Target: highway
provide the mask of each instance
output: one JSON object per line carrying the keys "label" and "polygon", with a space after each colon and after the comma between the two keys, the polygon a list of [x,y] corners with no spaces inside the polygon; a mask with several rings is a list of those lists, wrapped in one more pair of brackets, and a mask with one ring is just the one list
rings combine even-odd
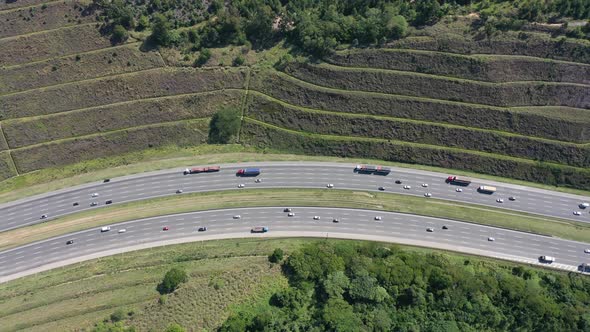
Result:
{"label": "highway", "polygon": [[[343,189],[377,191],[379,186],[384,186],[387,192],[420,196],[427,192],[432,193],[432,198],[436,198],[495,207],[578,221],[590,222],[590,209],[580,210],[577,205],[583,202],[589,202],[590,198],[576,195],[476,179],[467,187],[463,187],[463,192],[454,191],[460,186],[448,184],[444,181],[449,174],[438,173],[402,168],[392,168],[392,172],[386,176],[353,173],[354,164],[293,162],[289,163],[276,163],[223,164],[220,172],[183,175],[181,169],[168,170],[113,179],[108,183],[92,183],[0,205],[0,231],[4,231],[51,220],[71,213],[104,207],[107,200],[112,200],[113,204],[172,195],[180,188],[184,193],[227,190],[238,190],[238,184],[244,184],[246,188],[325,188],[328,183],[334,184],[333,190]],[[262,168],[262,183],[254,183],[255,178],[241,178],[235,176],[236,171],[247,166],[253,166]],[[481,194],[476,191],[477,187],[484,184],[497,186],[497,192],[491,195]],[[515,196],[517,201],[509,201],[508,196]],[[497,203],[496,198],[503,198],[505,203]],[[411,185],[411,190],[403,189],[403,185]],[[581,211],[581,216],[574,215],[573,211]],[[401,180],[403,184],[395,184],[394,180]],[[96,202],[98,206],[90,207],[91,202]],[[427,189],[420,186],[424,183],[428,184]],[[45,214],[49,217],[44,220],[40,217]],[[99,197],[90,197],[94,193],[98,193]],[[80,205],[74,206],[74,201]]]}
{"label": "highway", "polygon": [[[0,253],[0,282],[24,275],[29,271],[41,271],[45,265],[48,269],[77,258],[88,259],[89,255],[116,250],[123,252],[137,245],[154,246],[171,243],[166,241],[177,239],[191,241],[205,240],[208,236],[227,237],[271,236],[278,234],[282,236],[300,236],[304,235],[334,237],[369,239],[418,245],[458,251],[528,263],[539,264],[538,257],[542,255],[556,256],[556,262],[550,265],[561,270],[576,271],[579,264],[590,261],[590,255],[583,252],[590,244],[532,234],[449,220],[398,213],[356,209],[301,207],[291,207],[295,216],[289,217],[282,207],[265,207],[261,208],[242,208],[205,211],[149,218],[111,225],[111,231],[103,232],[98,227],[30,244]],[[269,232],[262,234],[250,234],[251,228],[257,226],[269,226]],[[208,231],[199,232],[198,227],[208,226]],[[333,218],[339,218],[339,223],[333,223]],[[488,241],[488,237],[494,237],[495,241]],[[74,240],[73,244],[65,244],[69,240]],[[433,228],[433,232],[426,232],[429,227]],[[235,215],[240,215],[241,219],[234,219]],[[314,216],[319,216],[320,220],[314,220]],[[162,230],[165,226],[169,227],[168,231]],[[126,229],[125,233],[118,233],[122,229]],[[374,220],[377,215],[381,220]],[[443,226],[449,227],[444,231]]]}

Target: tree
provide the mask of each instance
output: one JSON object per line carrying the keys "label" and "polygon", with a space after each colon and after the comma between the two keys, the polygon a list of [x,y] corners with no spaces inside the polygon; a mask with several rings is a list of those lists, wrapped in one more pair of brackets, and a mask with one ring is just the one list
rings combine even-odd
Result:
{"label": "tree", "polygon": [[121,321],[125,318],[125,314],[122,309],[118,309],[110,315],[110,320],[113,322],[117,322]]}
{"label": "tree", "polygon": [[195,61],[194,64],[195,67],[200,67],[204,65],[211,57],[211,55],[212,55],[210,50],[206,48],[205,48],[201,50],[199,55]]}
{"label": "tree", "polygon": [[280,248],[276,248],[273,252],[269,257],[269,261],[273,263],[278,263],[283,260],[284,254],[283,250]]}
{"label": "tree", "polygon": [[166,46],[170,45],[171,40],[170,33],[170,25],[167,18],[163,14],[157,13],[153,16],[152,33],[150,39],[154,41],[157,45]]}
{"label": "tree", "polygon": [[232,107],[228,107],[222,109],[213,115],[209,127],[209,143],[216,144],[228,144],[239,132],[241,124],[241,114],[238,108]]}
{"label": "tree", "polygon": [[115,25],[113,29],[112,36],[112,41],[115,43],[120,43],[126,41],[128,38],[128,34],[126,29],[121,25]]}
{"label": "tree", "polygon": [[241,55],[239,55],[235,57],[232,64],[234,65],[232,66],[242,66],[245,62],[245,60],[243,56]]}
{"label": "tree", "polygon": [[165,332],[186,332],[185,328],[184,328],[180,325],[176,323],[172,323],[166,328]]}
{"label": "tree", "polygon": [[437,0],[416,0],[416,17],[414,22],[417,25],[434,24],[443,14],[440,8],[440,5]]}
{"label": "tree", "polygon": [[162,294],[171,293],[177,289],[180,285],[188,280],[188,276],[186,272],[182,269],[177,267],[174,267],[167,272],[162,281],[158,286],[158,291]]}
{"label": "tree", "polygon": [[325,305],[322,312],[322,317],[329,330],[333,331],[346,332],[361,331],[362,320],[354,313],[352,306],[342,299],[329,299]]}
{"label": "tree", "polygon": [[324,290],[328,296],[328,297],[333,298],[342,298],[343,294],[348,288],[350,284],[349,278],[345,275],[343,271],[337,271],[327,276],[326,280],[324,280],[323,284]]}

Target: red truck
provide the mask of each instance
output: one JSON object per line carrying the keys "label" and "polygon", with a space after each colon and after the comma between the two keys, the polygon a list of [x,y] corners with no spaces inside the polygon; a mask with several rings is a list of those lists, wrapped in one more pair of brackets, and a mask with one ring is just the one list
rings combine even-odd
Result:
{"label": "red truck", "polygon": [[220,170],[220,166],[210,166],[206,167],[198,167],[189,169],[185,169],[183,173],[186,175],[189,174],[193,174],[207,172],[217,172]]}
{"label": "red truck", "polygon": [[470,178],[464,177],[453,176],[449,176],[446,180],[447,183],[455,184],[460,185],[466,186],[470,184],[472,182]]}

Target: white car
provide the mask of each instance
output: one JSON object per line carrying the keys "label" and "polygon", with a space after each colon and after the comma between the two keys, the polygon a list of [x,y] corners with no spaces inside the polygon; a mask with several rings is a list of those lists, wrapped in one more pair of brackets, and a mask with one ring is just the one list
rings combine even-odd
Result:
{"label": "white car", "polygon": [[332,188],[335,186],[332,184],[327,184],[327,188]]}
{"label": "white car", "polygon": [[246,186],[244,184],[240,184],[239,183],[238,188],[243,188]]}
{"label": "white car", "polygon": [[295,215],[295,213],[291,212],[289,212],[288,215],[288,217],[294,217]]}
{"label": "white car", "polygon": [[97,202],[93,202],[89,205],[92,206],[96,206],[99,204]]}
{"label": "white car", "polygon": [[495,241],[495,238],[493,237],[488,237],[488,241],[493,242]]}
{"label": "white car", "polygon": [[374,220],[381,221],[382,219],[382,217],[380,216],[376,216],[375,215]]}
{"label": "white car", "polygon": [[320,216],[314,216],[313,219],[316,220],[320,220]]}
{"label": "white car", "polygon": [[181,189],[179,189],[175,192],[178,194],[184,193],[183,192],[183,190]]}
{"label": "white car", "polygon": [[126,229],[121,229],[117,232],[120,233],[125,233],[126,231]]}
{"label": "white car", "polygon": [[581,214],[581,212],[579,211],[573,211],[573,214],[577,216],[580,216]]}
{"label": "white car", "polygon": [[241,215],[235,215],[234,214],[233,219],[241,219]]}
{"label": "white car", "polygon": [[111,227],[110,226],[106,226],[101,228],[101,232],[107,232],[111,230]]}
{"label": "white car", "polygon": [[255,183],[260,183],[263,181],[261,180],[263,179],[259,178],[255,180]]}
{"label": "white car", "polygon": [[463,192],[463,189],[461,188],[456,188],[455,191],[458,192]]}
{"label": "white car", "polygon": [[424,183],[420,185],[423,187],[428,187],[428,184]]}
{"label": "white car", "polygon": [[499,198],[495,200],[497,201],[495,202],[499,203],[503,203],[505,201],[501,198]]}
{"label": "white car", "polygon": [[586,249],[583,251],[588,254],[590,254],[590,248]]}
{"label": "white car", "polygon": [[404,185],[403,188],[407,190],[411,189],[411,186],[408,185]]}
{"label": "white car", "polygon": [[432,195],[432,194],[428,192],[429,193],[425,193],[424,196],[427,197],[431,197]]}
{"label": "white car", "polygon": [[97,197],[100,195],[98,193],[94,193],[90,196],[93,197]]}
{"label": "white car", "polygon": [[434,232],[434,229],[432,228],[427,228],[426,231],[429,232]]}

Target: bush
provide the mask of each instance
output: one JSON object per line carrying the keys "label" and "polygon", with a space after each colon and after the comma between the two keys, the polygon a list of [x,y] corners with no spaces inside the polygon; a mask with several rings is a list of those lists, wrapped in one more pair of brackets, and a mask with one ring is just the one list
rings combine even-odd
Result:
{"label": "bush", "polygon": [[233,66],[242,66],[245,62],[245,60],[243,56],[239,55],[238,56],[234,58],[233,62]]}
{"label": "bush", "polygon": [[230,142],[232,138],[236,136],[240,130],[241,120],[241,113],[237,108],[230,107],[219,110],[213,117],[210,123],[209,136],[209,143],[214,144],[226,144]]}
{"label": "bush", "polygon": [[194,64],[195,67],[200,67],[204,65],[211,57],[211,52],[210,50],[205,48],[206,49],[202,49],[198,57],[195,61]]}
{"label": "bush", "polygon": [[172,323],[166,328],[165,332],[184,332],[187,330],[180,325],[176,323]]}
{"label": "bush", "polygon": [[126,29],[121,25],[115,25],[113,29],[112,36],[112,41],[115,43],[120,43],[126,41],[128,38],[128,34]]}
{"label": "bush", "polygon": [[118,309],[110,315],[110,320],[113,322],[117,322],[122,321],[125,317],[126,316],[122,309]]}
{"label": "bush", "polygon": [[180,285],[180,284],[185,283],[188,279],[188,275],[184,270],[180,268],[174,267],[167,272],[162,281],[158,286],[158,291],[162,294],[171,293],[175,291]]}
{"label": "bush", "polygon": [[282,261],[284,257],[284,253],[282,249],[277,247],[269,257],[269,261],[272,263],[278,263]]}
{"label": "bush", "polygon": [[151,40],[158,45],[166,46],[170,45],[171,41],[170,30],[171,28],[167,18],[163,15],[158,13],[154,15],[154,22],[152,25],[152,33],[150,37]]}

